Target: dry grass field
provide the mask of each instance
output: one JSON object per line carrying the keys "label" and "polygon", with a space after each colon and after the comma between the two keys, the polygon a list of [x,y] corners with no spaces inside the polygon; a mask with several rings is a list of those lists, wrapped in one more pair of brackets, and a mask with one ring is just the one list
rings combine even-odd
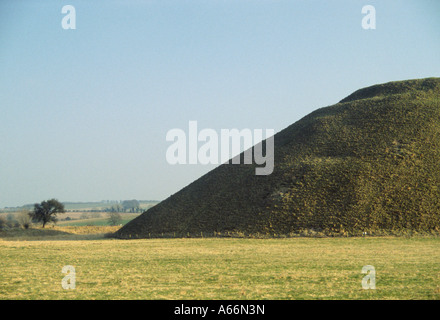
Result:
{"label": "dry grass field", "polygon": [[[55,228],[8,231],[0,231],[0,299],[222,299],[440,299],[440,237],[428,237],[326,238],[243,239],[233,238],[199,238],[120,240],[105,237],[106,233],[117,231],[117,227],[53,227]],[[364,265],[373,265],[376,272],[376,289],[364,290],[361,283],[365,275],[361,271]],[[63,289],[61,283],[66,274],[62,273],[62,267],[69,264],[75,268],[75,289]]]}

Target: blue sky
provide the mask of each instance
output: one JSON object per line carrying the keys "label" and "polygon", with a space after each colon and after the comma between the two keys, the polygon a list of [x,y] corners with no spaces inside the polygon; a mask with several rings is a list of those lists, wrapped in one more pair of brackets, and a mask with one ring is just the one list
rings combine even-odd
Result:
{"label": "blue sky", "polygon": [[[90,1],[60,0],[2,0],[0,6],[0,207],[17,206],[53,198],[63,201],[89,201],[135,199],[164,199],[210,170],[214,166],[168,164],[165,155],[170,143],[166,141],[166,133],[173,128],[187,130],[189,121],[196,120],[200,128],[274,129],[278,132],[317,108],[332,105],[359,88],[389,81],[440,76],[440,2],[436,0],[406,1],[344,1],[184,0],[167,1],[113,0]],[[61,26],[63,5],[73,5],[76,10],[76,30],[64,30]],[[376,10],[376,30],[364,30],[361,26],[363,5],[373,5]]]}

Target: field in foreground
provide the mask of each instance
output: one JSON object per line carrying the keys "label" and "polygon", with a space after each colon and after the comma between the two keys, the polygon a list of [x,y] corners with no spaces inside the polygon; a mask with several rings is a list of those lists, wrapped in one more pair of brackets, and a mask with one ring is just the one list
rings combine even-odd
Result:
{"label": "field in foreground", "polygon": [[[103,233],[116,230],[94,228],[88,229],[66,227],[49,230],[30,230],[14,233],[0,233],[0,299],[261,299],[440,299],[440,237],[400,238],[388,237],[374,238],[302,238],[280,239],[243,239],[221,238],[120,240],[104,238]],[[373,265],[376,271],[376,290],[362,290],[362,266]],[[66,290],[62,288],[61,281],[66,275],[61,272],[64,265],[74,266],[76,273],[76,289]]]}

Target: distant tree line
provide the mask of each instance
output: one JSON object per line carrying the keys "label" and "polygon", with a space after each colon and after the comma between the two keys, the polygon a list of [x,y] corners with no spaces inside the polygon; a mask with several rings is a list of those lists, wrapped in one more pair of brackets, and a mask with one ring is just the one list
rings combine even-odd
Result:
{"label": "distant tree line", "polygon": [[142,212],[139,201],[137,200],[125,200],[120,204],[115,204],[113,205],[109,208],[104,211],[108,212],[124,212],[137,213]]}
{"label": "distant tree line", "polygon": [[43,201],[40,203],[36,203],[32,211],[26,210],[24,209],[18,213],[15,217],[12,213],[8,214],[6,219],[0,219],[0,229],[7,227],[22,227],[28,229],[31,223],[42,223],[43,228],[50,222],[57,223],[57,213],[65,213],[64,205],[54,198],[49,200]]}
{"label": "distant tree line", "polygon": [[[155,205],[161,201],[158,200],[104,200],[100,202],[89,202],[85,203],[79,202],[63,202],[66,212],[134,212],[143,212],[147,208]],[[18,207],[10,207],[0,208],[0,213],[16,213],[23,210],[32,211],[34,207],[34,203],[33,205],[28,204]],[[142,208],[139,206],[143,205]]]}
{"label": "distant tree line", "polygon": [[15,214],[10,213],[5,217],[0,217],[0,230],[6,228],[17,228],[21,227],[25,229],[27,229],[30,227],[32,220],[28,210],[23,210]]}
{"label": "distant tree line", "polygon": [[[11,212],[4,216],[0,216],[0,229],[21,227],[27,229],[31,226],[32,223],[41,223],[43,228],[49,223],[55,223],[58,221],[57,214],[66,212],[64,203],[62,203],[55,199],[51,199],[34,204],[32,208],[29,205],[23,206],[19,212],[15,211],[14,213]],[[119,225],[122,220],[120,213],[142,213],[146,208],[141,208],[140,201],[133,199],[134,200],[112,201],[107,201],[108,204],[113,203],[111,207],[99,209],[83,210],[68,210],[71,212],[83,212],[80,219],[99,218],[102,216],[98,212],[106,212],[110,225]],[[156,201],[143,201],[143,203],[147,202],[149,207],[155,204]],[[67,217],[61,220],[72,220],[72,217]],[[90,211],[90,214],[85,213]]]}

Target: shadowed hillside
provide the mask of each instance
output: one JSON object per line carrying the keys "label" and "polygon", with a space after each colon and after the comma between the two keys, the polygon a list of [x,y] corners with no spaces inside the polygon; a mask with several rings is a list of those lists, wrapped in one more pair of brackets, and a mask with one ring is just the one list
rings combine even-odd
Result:
{"label": "shadowed hillside", "polygon": [[256,176],[254,165],[222,165],[208,173],[124,226],[114,236],[121,238],[139,238],[166,235],[182,236],[221,233],[230,233],[249,235],[287,235],[308,230],[325,234],[359,235],[363,232],[440,231],[440,78],[430,78],[381,84],[358,90],[335,105],[318,109],[275,135],[275,171],[269,176]]}

